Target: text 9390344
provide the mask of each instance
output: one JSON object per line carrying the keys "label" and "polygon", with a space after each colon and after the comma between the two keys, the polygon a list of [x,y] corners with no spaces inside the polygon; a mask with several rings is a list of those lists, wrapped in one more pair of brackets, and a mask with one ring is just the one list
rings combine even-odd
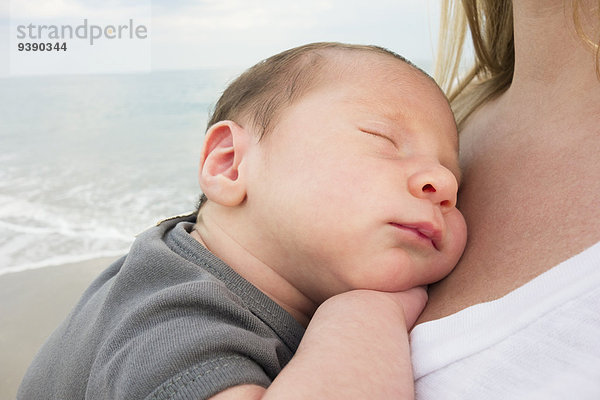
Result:
{"label": "text 9390344", "polygon": [[17,45],[18,51],[24,51],[28,52],[30,51],[41,52],[48,51],[46,52],[53,51],[67,51],[67,42],[40,42],[42,43],[34,42],[19,42]]}

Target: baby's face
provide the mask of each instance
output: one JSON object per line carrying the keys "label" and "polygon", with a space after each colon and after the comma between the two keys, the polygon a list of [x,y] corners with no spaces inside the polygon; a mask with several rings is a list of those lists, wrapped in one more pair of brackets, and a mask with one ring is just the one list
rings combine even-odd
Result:
{"label": "baby's face", "polygon": [[452,113],[438,88],[427,78],[416,73],[398,61],[385,63],[359,63],[339,77],[311,91],[283,112],[275,128],[254,149],[250,159],[254,164],[247,200],[256,224],[262,227],[263,247],[259,256],[273,266],[301,291],[317,302],[351,289],[369,289],[385,291],[399,291],[438,280],[451,271],[462,253],[466,239],[465,221],[455,206],[458,184],[457,135]]}

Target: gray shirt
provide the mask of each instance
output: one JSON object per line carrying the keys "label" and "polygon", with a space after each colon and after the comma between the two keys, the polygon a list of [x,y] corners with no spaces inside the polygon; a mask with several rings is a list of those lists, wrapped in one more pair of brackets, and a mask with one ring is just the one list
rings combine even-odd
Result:
{"label": "gray shirt", "polygon": [[228,387],[243,384],[255,384],[266,387],[290,360],[297,348],[305,330],[292,316],[191,237],[194,216],[165,221],[137,237],[128,255],[115,262],[92,283],[72,312],[46,342],[29,368],[19,390],[18,399],[201,399],[209,397]]}

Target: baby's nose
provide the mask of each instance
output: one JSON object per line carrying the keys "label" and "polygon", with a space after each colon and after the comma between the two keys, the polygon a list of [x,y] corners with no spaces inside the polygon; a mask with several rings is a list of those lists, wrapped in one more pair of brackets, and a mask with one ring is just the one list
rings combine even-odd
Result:
{"label": "baby's nose", "polygon": [[427,199],[436,205],[439,205],[443,211],[450,210],[456,206],[458,186],[457,181],[453,173],[446,168],[439,164],[431,164],[420,169],[409,177],[409,189],[412,195],[418,198]]}

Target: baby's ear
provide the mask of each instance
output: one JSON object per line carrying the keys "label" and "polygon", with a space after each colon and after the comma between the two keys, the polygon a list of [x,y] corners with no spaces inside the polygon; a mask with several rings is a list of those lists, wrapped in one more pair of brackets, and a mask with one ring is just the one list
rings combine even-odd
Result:
{"label": "baby's ear", "polygon": [[208,128],[201,154],[199,177],[201,189],[208,199],[224,206],[235,206],[241,204],[246,196],[246,184],[243,174],[240,174],[240,166],[243,161],[251,139],[249,131],[232,121],[221,121]]}

